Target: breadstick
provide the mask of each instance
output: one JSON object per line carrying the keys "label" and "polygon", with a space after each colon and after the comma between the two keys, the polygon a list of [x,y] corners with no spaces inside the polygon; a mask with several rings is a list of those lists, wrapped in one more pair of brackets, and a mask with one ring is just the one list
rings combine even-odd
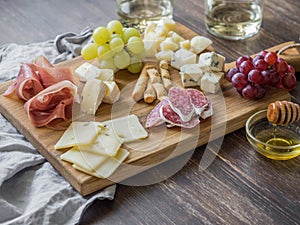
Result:
{"label": "breadstick", "polygon": [[151,82],[149,78],[148,82],[147,87],[144,93],[144,101],[147,103],[152,103],[156,98],[156,94]]}
{"label": "breadstick", "polygon": [[159,73],[156,68],[150,68],[152,69],[147,69],[147,72],[149,76],[151,83],[156,93],[157,99],[161,100],[161,97],[166,96],[167,96],[167,92],[162,83],[161,77]]}
{"label": "breadstick", "polygon": [[172,87],[172,84],[169,71],[167,70],[169,69],[168,62],[166,60],[162,60],[159,65],[160,69],[161,76],[163,83],[164,86],[167,91]]}
{"label": "breadstick", "polygon": [[145,65],[142,70],[134,88],[132,95],[133,98],[136,102],[142,99],[143,99],[143,95],[148,83],[149,77],[147,73],[147,69],[153,68],[155,66],[153,65]]}

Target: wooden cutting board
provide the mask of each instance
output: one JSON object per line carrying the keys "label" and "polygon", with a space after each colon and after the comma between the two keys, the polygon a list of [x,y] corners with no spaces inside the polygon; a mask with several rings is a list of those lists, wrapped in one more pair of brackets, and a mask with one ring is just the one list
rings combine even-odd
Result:
{"label": "wooden cutting board", "polygon": [[[28,119],[23,107],[24,102],[7,98],[2,95],[12,81],[9,81],[4,83],[0,84],[0,111],[37,149],[76,190],[83,195],[87,195],[131,176],[184,153],[205,144],[210,140],[215,139],[228,133],[232,132],[245,126],[245,122],[250,115],[259,110],[266,108],[269,103],[278,100],[290,100],[291,96],[288,92],[277,88],[270,88],[267,93],[266,97],[260,100],[246,100],[239,95],[229,82],[225,82],[222,88],[222,95],[209,95],[214,107],[214,116],[201,122],[200,126],[192,129],[168,128],[164,126],[148,129],[149,135],[147,139],[125,145],[124,148],[129,150],[130,154],[125,163],[112,175],[111,179],[100,179],[85,174],[74,169],[71,164],[61,160],[60,156],[63,152],[54,150],[54,146],[64,131],[56,131],[46,128],[36,128],[32,126]],[[94,119],[98,121],[103,121],[131,114],[136,114],[143,125],[147,115],[156,104],[149,105],[142,102],[135,103],[131,98],[131,92],[138,76],[123,70],[116,73],[116,81],[121,91],[121,99],[113,106],[102,103]],[[85,61],[79,57],[62,63],[56,66],[67,66],[71,67],[73,71]],[[182,36],[189,39],[196,35],[193,31],[178,23],[179,32]],[[180,85],[180,80],[178,71],[172,68],[170,77]],[[234,63],[226,64],[226,70],[234,65]],[[218,132],[221,128],[226,126],[226,132]],[[277,46],[271,50],[278,50],[282,46]],[[224,102],[225,107],[221,107]]]}

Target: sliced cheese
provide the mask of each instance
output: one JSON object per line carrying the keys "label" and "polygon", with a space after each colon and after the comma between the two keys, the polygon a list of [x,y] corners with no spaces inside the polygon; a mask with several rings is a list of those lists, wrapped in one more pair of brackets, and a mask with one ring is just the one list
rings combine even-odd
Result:
{"label": "sliced cheese", "polygon": [[81,94],[82,98],[81,107],[81,111],[84,113],[95,115],[95,114],[103,99],[106,92],[106,86],[104,82],[100,80],[96,79],[91,79],[86,82],[84,86],[83,90]]}
{"label": "sliced cheese", "polygon": [[87,62],[85,62],[76,69],[75,72],[79,77],[80,81],[86,82],[86,81],[91,79],[95,79],[100,75],[101,71],[102,70],[92,64]]}
{"label": "sliced cheese", "polygon": [[106,91],[103,100],[104,103],[112,104],[119,100],[120,95],[120,91],[117,84],[113,81],[104,81],[105,87],[106,85]]}
{"label": "sliced cheese", "polygon": [[63,134],[54,147],[56,149],[60,149],[72,147],[78,145],[86,145],[92,142],[100,132],[102,130],[102,126],[99,125],[101,124],[96,124],[92,122],[78,122],[74,121]]}
{"label": "sliced cheese", "polygon": [[99,155],[95,154],[78,150],[75,146],[74,148],[70,149],[60,156],[61,159],[68,162],[80,165],[83,168],[87,170],[92,170],[95,168],[99,167],[108,157],[109,156]]}
{"label": "sliced cheese", "polygon": [[139,139],[146,138],[148,135],[147,131],[144,128],[139,121],[138,117],[136,115],[132,114],[127,116],[126,116],[107,121],[103,122],[102,123],[106,125],[110,128],[114,130],[114,131],[124,143],[134,141]]}
{"label": "sliced cheese", "polygon": [[114,81],[114,70],[110,69],[101,69],[101,72],[97,78],[98,79],[102,80],[103,81]]}
{"label": "sliced cheese", "polygon": [[90,175],[95,176],[101,178],[106,178],[112,175],[115,171],[122,163],[127,157],[129,154],[129,153],[126,149],[120,148],[115,157],[109,157],[102,163],[97,167],[92,170],[88,170],[81,166],[83,165],[79,164],[73,164],[73,167],[76,169],[86,173]]}
{"label": "sliced cheese", "polygon": [[[122,143],[122,141],[117,135],[113,129],[108,127],[105,127],[101,132],[94,140],[94,141],[86,145],[78,145],[78,149],[81,151],[89,152],[91,153],[109,156],[115,156]],[[101,127],[103,123],[99,123]],[[99,122],[95,122],[96,125]]]}

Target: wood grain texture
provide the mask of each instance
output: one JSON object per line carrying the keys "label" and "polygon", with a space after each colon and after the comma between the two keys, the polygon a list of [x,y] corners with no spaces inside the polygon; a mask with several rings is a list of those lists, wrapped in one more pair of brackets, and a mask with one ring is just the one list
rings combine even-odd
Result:
{"label": "wood grain texture", "polygon": [[[222,88],[222,93],[214,95],[207,95],[213,104],[214,113],[212,117],[201,122],[200,125],[192,129],[181,129],[176,127],[168,129],[164,126],[159,126],[148,130],[149,137],[140,141],[123,145],[130,153],[124,164],[108,179],[99,179],[80,172],[73,168],[72,165],[61,160],[60,155],[65,151],[55,151],[54,146],[62,135],[63,131],[56,131],[46,128],[36,128],[31,124],[23,107],[23,102],[8,98],[1,95],[0,98],[0,111],[38,150],[72,185],[77,191],[83,195],[87,195],[99,190],[110,185],[114,182],[119,182],[131,176],[193,149],[206,143],[245,126],[246,120],[256,111],[266,108],[270,102],[277,100],[290,100],[289,93],[278,88],[272,88],[268,90],[268,95],[260,101],[252,101],[241,97],[229,83],[225,83]],[[118,102],[113,105],[101,104],[94,118],[78,112],[78,117],[73,109],[73,121],[105,121],[111,119],[134,114],[138,116],[142,124],[145,124],[147,116],[155,104],[148,105],[142,101],[136,104],[131,96],[134,85],[138,75],[133,75],[124,70],[120,70],[115,75],[115,80],[121,91],[121,96]],[[71,68],[76,81],[77,79],[75,69],[86,61],[79,57],[59,64],[56,66],[66,66]],[[196,34],[188,28],[178,24],[179,33],[185,38],[190,39]],[[181,86],[179,71],[175,69],[170,70],[171,80]],[[6,90],[11,81],[0,85],[0,94]],[[78,81],[76,85],[81,86],[84,85]],[[222,107],[222,101],[224,101],[224,107]],[[226,126],[226,130],[221,128]],[[230,68],[227,64],[226,69]]]}
{"label": "wood grain texture", "polygon": [[[225,136],[222,146],[216,158],[208,169],[201,172],[198,167],[205,149],[206,145],[196,149],[193,156],[185,166],[175,175],[159,183],[141,187],[118,185],[115,201],[97,201],[89,208],[80,224],[86,225],[93,224],[233,224],[299,224],[300,198],[299,192],[300,158],[284,161],[269,160],[254,152],[245,137],[245,132],[243,128]],[[0,44],[14,42],[22,44],[52,39],[59,33],[69,31],[78,32],[87,26],[94,27],[105,24],[110,20],[116,18],[114,6],[114,1],[98,0],[75,1],[67,0],[60,1],[56,0],[43,1],[37,0],[26,1],[20,0],[2,0],[0,4]],[[187,1],[174,1],[174,19],[197,33],[212,39],[214,48],[226,57],[227,63],[234,61],[241,54],[252,54],[287,41],[299,41],[300,19],[299,15],[300,7],[300,1],[289,0],[265,1],[264,16],[262,27],[258,35],[243,41],[229,41],[217,38],[208,33],[205,28],[203,1],[185,0]],[[300,101],[300,82],[292,93],[294,101]],[[165,166],[172,167],[176,162],[172,160]],[[158,174],[162,168],[158,167],[152,174]],[[140,173],[140,177],[146,177],[149,173]],[[209,149],[214,152],[212,145]]]}

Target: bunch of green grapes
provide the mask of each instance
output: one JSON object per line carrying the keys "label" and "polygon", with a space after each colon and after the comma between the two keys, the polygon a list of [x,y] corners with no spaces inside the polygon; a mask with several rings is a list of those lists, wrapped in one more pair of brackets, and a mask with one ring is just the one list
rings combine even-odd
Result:
{"label": "bunch of green grapes", "polygon": [[131,27],[129,28],[123,28],[121,22],[117,20],[113,20],[108,23],[106,27],[102,26],[97,27],[93,32],[92,36],[93,42],[87,44],[82,48],[81,53],[82,57],[86,60],[91,60],[97,58],[99,63],[99,68],[107,68],[115,70],[118,69],[126,69],[132,73],[137,73],[141,71],[143,65],[142,60],[145,50],[143,41],[141,38],[140,32],[136,29]]}

